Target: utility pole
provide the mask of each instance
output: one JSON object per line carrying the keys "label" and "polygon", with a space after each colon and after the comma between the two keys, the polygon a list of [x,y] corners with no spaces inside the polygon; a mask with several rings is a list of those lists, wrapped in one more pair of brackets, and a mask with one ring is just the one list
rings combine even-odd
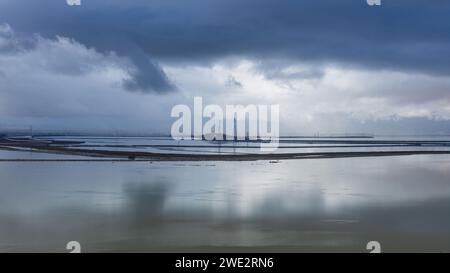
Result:
{"label": "utility pole", "polygon": [[237,120],[235,115],[234,120],[234,141],[236,142],[238,139],[237,124]]}

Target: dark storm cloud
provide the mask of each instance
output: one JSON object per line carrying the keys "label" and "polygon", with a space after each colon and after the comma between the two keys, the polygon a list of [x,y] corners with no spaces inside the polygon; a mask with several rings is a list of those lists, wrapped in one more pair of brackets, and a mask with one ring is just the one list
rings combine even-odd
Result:
{"label": "dark storm cloud", "polygon": [[[51,38],[58,36],[73,38],[89,47],[93,47],[97,50],[106,52],[113,51],[119,55],[127,57],[137,69],[130,69],[129,73],[132,78],[124,82],[124,87],[131,91],[162,93],[174,90],[174,86],[156,62],[152,61],[150,56],[146,53],[134,37],[133,20],[127,25],[127,19],[121,16],[122,7],[118,6],[113,7],[115,1],[93,1],[90,6],[85,0],[82,7],[69,7],[64,0],[60,1],[53,1],[47,0],[30,2],[20,1],[0,1],[0,23],[5,23],[11,26],[18,35],[28,36],[36,33],[44,37]],[[3,50],[13,51],[14,45],[4,45]],[[26,41],[25,37],[19,41]]]}
{"label": "dark storm cloud", "polygon": [[68,7],[63,0],[47,0],[37,1],[13,0],[0,4],[0,21],[11,24],[14,29],[30,33],[38,32],[44,35],[58,35],[69,36],[102,50],[113,50],[131,59],[139,68],[134,78],[127,86],[131,89],[151,89],[161,91],[171,90],[172,86],[163,72],[153,60],[178,61],[206,61],[230,55],[243,55],[256,58],[295,59],[306,62],[330,62],[378,69],[411,70],[434,74],[450,74],[450,19],[450,1],[440,0],[385,0],[381,7],[369,7],[364,0],[296,0],[229,0],[225,1],[203,0],[174,0],[142,1],[96,0],[84,1],[80,7]]}

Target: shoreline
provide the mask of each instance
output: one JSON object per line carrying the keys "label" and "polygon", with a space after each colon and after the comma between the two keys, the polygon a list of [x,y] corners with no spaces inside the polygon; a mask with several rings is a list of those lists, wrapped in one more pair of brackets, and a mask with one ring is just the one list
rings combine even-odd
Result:
{"label": "shoreline", "polygon": [[[312,159],[347,158],[364,157],[377,157],[396,156],[450,154],[450,151],[383,151],[353,152],[337,152],[315,153],[296,153],[274,154],[238,154],[232,155],[228,154],[220,155],[196,154],[173,154],[134,152],[107,151],[103,150],[87,151],[74,151],[70,149],[64,150],[44,150],[32,151],[38,153],[68,155],[89,157],[91,158],[68,159],[0,159],[0,162],[142,162],[165,161],[248,161],[271,160],[289,160]],[[26,152],[22,150],[15,150]]]}
{"label": "shoreline", "polygon": [[[302,153],[282,153],[260,154],[194,154],[172,153],[162,153],[135,151],[120,151],[89,149],[82,149],[64,146],[72,143],[66,143],[59,141],[54,141],[26,140],[16,141],[9,139],[0,139],[0,150],[42,153],[67,155],[88,157],[90,158],[58,159],[0,159],[0,162],[45,162],[70,161],[74,162],[105,161],[115,162],[154,161],[247,161],[270,160],[320,159],[333,158],[373,157],[394,156],[437,154],[450,154],[450,150],[434,151],[433,150],[427,151],[414,150],[408,151],[361,151],[353,152],[349,151],[343,152],[324,152]],[[29,151],[24,149],[30,149]]]}

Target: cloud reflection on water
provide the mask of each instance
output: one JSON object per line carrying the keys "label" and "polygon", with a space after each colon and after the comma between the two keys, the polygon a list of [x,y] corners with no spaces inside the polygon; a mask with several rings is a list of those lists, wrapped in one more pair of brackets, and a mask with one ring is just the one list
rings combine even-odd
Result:
{"label": "cloud reflection on water", "polygon": [[65,241],[80,240],[85,251],[148,251],[213,250],[304,251],[365,251],[365,243],[370,240],[379,240],[386,251],[449,251],[450,231],[450,184],[448,180],[448,156],[415,156],[409,157],[314,160],[302,160],[269,164],[264,162],[218,163],[214,166],[167,163],[150,164],[143,163],[121,164],[100,163],[60,164],[26,164],[10,163],[1,165],[0,196],[0,251],[64,251]]}

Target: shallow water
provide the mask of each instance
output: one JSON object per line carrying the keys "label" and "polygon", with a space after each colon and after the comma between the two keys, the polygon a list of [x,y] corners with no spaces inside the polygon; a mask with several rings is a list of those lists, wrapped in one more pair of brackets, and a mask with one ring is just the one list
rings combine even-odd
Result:
{"label": "shallow water", "polygon": [[83,251],[326,251],[365,251],[366,242],[374,240],[379,241],[383,251],[450,251],[450,155],[415,155],[392,157],[290,160],[272,163],[268,161],[246,162],[106,162],[0,162],[0,251],[65,251],[66,242],[74,240],[79,241]]}
{"label": "shallow water", "polygon": [[[354,152],[377,151],[450,151],[450,137],[446,136],[432,137],[413,137],[385,137],[363,138],[289,138],[283,137],[279,139],[278,150],[261,151],[261,143],[255,142],[235,142],[231,141],[221,142],[216,142],[201,140],[190,140],[176,141],[169,137],[57,137],[56,140],[62,140],[79,141],[84,143],[77,145],[68,145],[71,147],[83,149],[142,152],[189,154],[250,154],[273,153],[303,153],[326,152]],[[415,146],[394,144],[370,144],[374,141],[438,141],[443,143]],[[359,141],[361,144],[352,143],[351,141]],[[56,138],[40,138],[47,140]],[[314,140],[314,144],[309,142]]]}

